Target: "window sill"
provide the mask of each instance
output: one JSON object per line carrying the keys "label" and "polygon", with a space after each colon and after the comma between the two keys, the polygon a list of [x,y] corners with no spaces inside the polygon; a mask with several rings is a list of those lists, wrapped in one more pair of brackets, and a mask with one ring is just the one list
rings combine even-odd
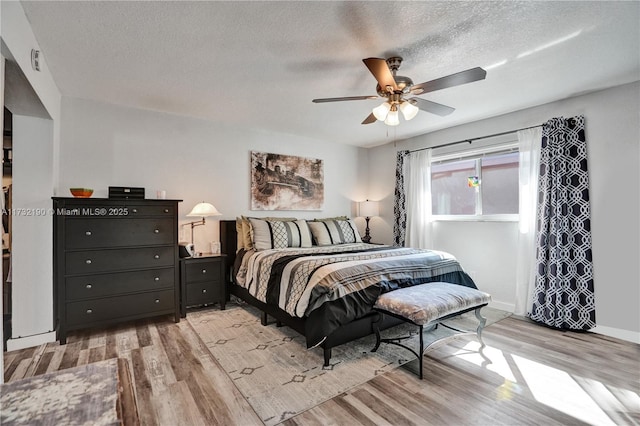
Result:
{"label": "window sill", "polygon": [[469,222],[519,222],[519,214],[497,214],[495,215],[432,215],[432,222],[437,222],[441,221],[446,222],[450,221],[455,222],[462,222],[460,221]]}

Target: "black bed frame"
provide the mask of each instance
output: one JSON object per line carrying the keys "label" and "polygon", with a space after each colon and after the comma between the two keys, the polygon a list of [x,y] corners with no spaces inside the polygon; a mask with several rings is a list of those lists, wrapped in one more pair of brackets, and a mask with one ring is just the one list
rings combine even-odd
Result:
{"label": "black bed frame", "polygon": [[[262,312],[261,321],[262,325],[268,325],[268,316],[274,317],[278,326],[284,325],[288,326],[306,337],[305,318],[299,318],[293,317],[279,307],[262,302],[254,297],[245,289],[234,282],[233,271],[237,246],[236,220],[220,220],[220,231],[221,251],[227,255],[227,271],[226,276],[228,290],[227,294],[231,294],[258,308]],[[340,345],[374,333],[374,322],[379,321],[378,328],[382,330],[401,323],[401,320],[385,315],[380,320],[380,314],[372,311],[370,314],[346,324],[328,336],[319,346],[323,348],[324,354],[324,367],[330,366],[331,349]]]}

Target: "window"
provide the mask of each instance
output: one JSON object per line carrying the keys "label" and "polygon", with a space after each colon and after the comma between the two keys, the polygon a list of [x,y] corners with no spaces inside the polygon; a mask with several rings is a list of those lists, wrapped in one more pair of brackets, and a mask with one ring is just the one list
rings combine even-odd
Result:
{"label": "window", "polygon": [[432,212],[436,219],[457,219],[464,218],[517,220],[518,208],[518,200],[519,156],[518,152],[509,151],[483,153],[464,158],[459,153],[455,159],[433,157],[431,172]]}

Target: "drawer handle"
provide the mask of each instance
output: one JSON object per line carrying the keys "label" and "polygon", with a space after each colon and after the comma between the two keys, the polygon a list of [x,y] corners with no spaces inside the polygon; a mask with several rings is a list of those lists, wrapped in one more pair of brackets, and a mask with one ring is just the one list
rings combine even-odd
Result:
{"label": "drawer handle", "polygon": [[158,277],[154,277],[154,281],[156,281],[156,282],[160,280],[160,278]]}
{"label": "drawer handle", "polygon": [[164,211],[164,213],[169,213],[169,209],[167,208],[165,208]]}
{"label": "drawer handle", "polygon": [[159,229],[154,229],[154,233],[157,234],[160,232]]}
{"label": "drawer handle", "polygon": [[86,287],[87,289],[91,289],[92,288],[92,284],[87,284]]}
{"label": "drawer handle", "polygon": [[159,299],[155,299],[155,303],[160,303],[160,300]]}
{"label": "drawer handle", "polygon": [[92,263],[91,259],[88,259],[84,262],[87,264],[91,264]]}
{"label": "drawer handle", "polygon": [[154,254],[154,259],[159,259],[160,257],[157,253],[155,256]]}
{"label": "drawer handle", "polygon": [[92,314],[93,310],[92,312],[92,309],[89,309],[85,312],[88,314]]}
{"label": "drawer handle", "polygon": [[207,293],[207,291],[208,290],[204,289],[202,291],[203,294]]}
{"label": "drawer handle", "polygon": [[207,272],[207,270],[206,269],[202,269],[202,274],[206,274]]}
{"label": "drawer handle", "polygon": [[85,234],[87,236],[91,236],[92,234],[92,232],[90,231],[86,231]]}

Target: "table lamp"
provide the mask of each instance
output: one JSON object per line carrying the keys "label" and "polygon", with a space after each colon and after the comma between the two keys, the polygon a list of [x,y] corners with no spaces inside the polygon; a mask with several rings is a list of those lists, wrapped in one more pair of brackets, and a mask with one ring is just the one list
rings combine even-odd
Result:
{"label": "table lamp", "polygon": [[190,213],[185,216],[190,217],[201,217],[202,219],[197,221],[189,222],[183,225],[191,225],[191,243],[194,244],[194,227],[198,226],[205,225],[205,217],[218,216],[222,215],[216,208],[216,207],[209,203],[207,203],[203,202],[199,203],[192,209]]}
{"label": "table lamp", "polygon": [[369,243],[371,239],[370,233],[369,222],[371,217],[379,215],[379,203],[376,201],[371,201],[367,200],[359,203],[359,216],[365,217],[366,225],[365,234],[362,238],[362,242]]}

